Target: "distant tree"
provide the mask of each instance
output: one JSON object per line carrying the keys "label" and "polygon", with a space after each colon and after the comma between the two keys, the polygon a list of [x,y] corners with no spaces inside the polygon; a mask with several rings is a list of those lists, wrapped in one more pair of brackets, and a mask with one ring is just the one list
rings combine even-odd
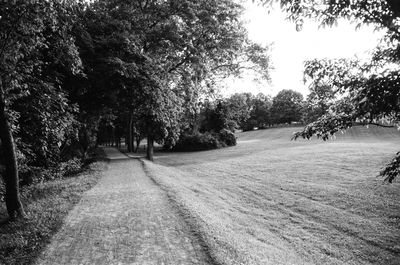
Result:
{"label": "distant tree", "polygon": [[243,130],[253,130],[255,126],[256,127],[260,129],[266,128],[268,126],[272,124],[272,118],[271,113],[272,101],[270,97],[265,95],[261,93],[259,93],[253,98],[252,103],[252,109],[250,113],[250,117],[242,127]]}
{"label": "distant tree", "polygon": [[303,97],[301,93],[291,90],[281,90],[273,99],[271,110],[272,115],[275,123],[282,124],[286,123],[290,124],[293,122],[297,122],[301,120],[301,113],[303,101]]}
{"label": "distant tree", "polygon": [[238,126],[235,120],[233,120],[230,111],[229,106],[224,100],[220,99],[215,102],[206,102],[203,107],[201,115],[202,117],[200,129],[201,132],[214,132],[216,133],[223,129],[227,129],[232,131]]}
{"label": "distant tree", "polygon": [[315,121],[322,116],[328,113],[329,107],[334,103],[335,99],[335,94],[332,89],[329,85],[321,84],[317,84],[319,85],[311,87],[310,95],[308,95],[303,107],[303,112],[302,119],[304,123],[310,123]]}
{"label": "distant tree", "polygon": [[227,107],[229,110],[230,115],[232,120],[237,124],[236,128],[242,128],[250,117],[251,112],[253,108],[253,104],[254,96],[250,93],[236,93],[227,98],[226,101]]}
{"label": "distant tree", "polygon": [[203,106],[202,113],[201,132],[218,132],[224,129],[234,132],[235,130],[243,127],[249,118],[253,107],[253,98],[254,96],[250,93],[236,93],[231,96],[227,98],[219,99],[215,102],[211,102],[207,101]]}

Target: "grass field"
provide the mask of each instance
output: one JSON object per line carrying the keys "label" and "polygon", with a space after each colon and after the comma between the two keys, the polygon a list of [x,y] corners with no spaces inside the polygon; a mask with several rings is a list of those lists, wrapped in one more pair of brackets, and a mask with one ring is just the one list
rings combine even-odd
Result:
{"label": "grass field", "polygon": [[395,130],[372,127],[368,129],[362,127],[353,129],[331,141],[310,140],[290,141],[291,134],[297,128],[286,128],[262,130],[238,134],[238,146],[212,151],[189,153],[161,153],[156,158],[156,164],[145,162],[146,169],[152,178],[162,186],[177,205],[216,262],[223,264],[400,264],[400,183],[386,184],[376,176],[380,169],[400,148],[400,133]]}

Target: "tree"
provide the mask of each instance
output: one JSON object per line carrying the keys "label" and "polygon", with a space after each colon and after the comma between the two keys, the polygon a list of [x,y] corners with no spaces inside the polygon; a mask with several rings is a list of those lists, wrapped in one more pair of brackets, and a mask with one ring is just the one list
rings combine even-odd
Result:
{"label": "tree", "polygon": [[[72,39],[69,34],[73,10],[73,6],[67,2],[40,1],[4,1],[0,3],[0,133],[5,166],[4,180],[6,188],[5,198],[8,214],[11,219],[25,216],[19,195],[19,180],[14,133],[29,128],[20,128],[19,115],[13,108],[28,97],[39,99],[30,103],[32,107],[42,107],[41,102],[47,101],[48,108],[52,102],[62,108],[66,101],[63,93],[57,89],[61,77],[55,74],[65,70],[75,73],[79,70],[79,59]],[[42,119],[44,126],[56,133],[57,129],[61,134],[66,130],[60,130],[61,124],[52,124]],[[58,139],[48,138],[46,141],[61,140],[63,136]],[[54,111],[52,106],[45,115]],[[22,117],[26,113],[20,113]]]}
{"label": "tree", "polygon": [[243,130],[253,130],[255,126],[256,127],[260,129],[266,128],[266,127],[271,125],[272,123],[271,109],[272,105],[272,101],[270,97],[265,95],[261,93],[259,93],[253,98],[252,103],[252,109],[250,113],[250,117],[245,123],[242,127]]}
{"label": "tree", "polygon": [[232,120],[236,122],[238,128],[243,128],[244,125],[250,117],[251,112],[253,108],[253,102],[254,96],[250,93],[235,93],[226,100],[228,105],[229,112]]}
{"label": "tree", "polygon": [[273,99],[273,103],[271,109],[272,114],[275,121],[275,123],[282,124],[286,123],[290,124],[293,122],[297,122],[301,120],[301,114],[303,98],[302,94],[298,92],[291,90],[281,90]]}
{"label": "tree", "polygon": [[322,84],[320,85],[311,87],[311,91],[306,100],[304,104],[303,109],[302,119],[304,123],[310,123],[316,121],[320,117],[327,113],[330,107],[333,103],[335,99],[333,89],[328,85]]}
{"label": "tree", "polygon": [[224,100],[220,99],[215,102],[206,102],[203,107],[202,112],[202,117],[200,129],[201,132],[210,132],[217,133],[222,130],[225,129],[232,131],[234,131],[238,126],[235,120],[234,121],[234,116],[230,110],[229,105]]}
{"label": "tree", "polygon": [[[269,66],[269,59],[264,48],[249,41],[244,27],[240,19],[242,7],[230,0],[216,1],[196,1],[192,0],[178,1],[142,1],[109,0],[94,3],[86,12],[89,27],[87,39],[93,48],[84,50],[102,51],[99,57],[91,55],[87,61],[96,76],[93,87],[103,87],[105,91],[115,89],[115,99],[110,98],[111,109],[119,114],[128,113],[129,120],[148,127],[141,131],[146,132],[149,141],[148,148],[152,148],[152,139],[163,137],[172,141],[180,131],[180,127],[172,126],[172,119],[179,120],[181,115],[181,104],[185,104],[190,110],[186,115],[196,117],[202,87],[209,87],[216,77],[231,74],[238,74],[245,69],[253,69],[267,77]],[[108,63],[101,72],[97,64],[98,58]],[[153,103],[163,102],[165,96],[176,105],[168,103],[159,105]],[[97,93],[103,89],[94,89]],[[148,105],[142,104],[149,101]]]}
{"label": "tree", "polygon": [[224,129],[233,132],[237,129],[242,128],[242,127],[250,117],[250,113],[252,109],[252,105],[253,95],[250,93],[236,93],[229,97],[230,98],[219,99],[214,102],[207,101],[203,106],[202,111],[202,117],[200,129],[203,132],[212,132],[217,133]]}
{"label": "tree", "polygon": [[[307,138],[316,135],[325,139],[336,132],[358,124],[375,124],[379,126],[399,126],[400,118],[400,89],[398,85],[400,81],[399,71],[400,67],[400,26],[398,22],[400,15],[400,2],[395,0],[387,0],[329,1],[322,4],[322,1],[314,0],[299,1],[287,0],[280,0],[283,9],[287,11],[290,19],[301,24],[304,18],[315,18],[324,26],[333,26],[341,17],[356,23],[358,27],[364,24],[371,24],[386,33],[380,45],[376,48],[370,61],[364,63],[357,60],[312,60],[305,65],[305,75],[317,84],[323,81],[332,87],[336,95],[346,96],[346,106],[350,104],[352,111],[342,111],[343,100],[340,101],[341,106],[333,107],[328,114],[324,115],[314,122],[306,126],[304,130],[295,134],[294,138],[302,137]],[[399,172],[398,168],[399,152],[396,157],[387,165],[386,169],[382,170],[381,174],[387,181],[392,182]],[[274,1],[261,1],[268,4]]]}

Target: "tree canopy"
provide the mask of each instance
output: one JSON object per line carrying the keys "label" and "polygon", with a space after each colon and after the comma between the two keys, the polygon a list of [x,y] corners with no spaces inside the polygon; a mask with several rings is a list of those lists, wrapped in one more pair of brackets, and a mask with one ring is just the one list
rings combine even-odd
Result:
{"label": "tree canopy", "polygon": [[74,105],[70,104],[63,88],[63,82],[66,76],[79,74],[81,63],[77,49],[71,34],[71,28],[75,20],[74,5],[67,1],[61,2],[37,1],[2,1],[0,7],[0,137],[5,166],[4,178],[6,189],[5,199],[9,216],[13,218],[25,215],[19,198],[17,157],[20,162],[19,169],[40,167],[47,168],[60,156],[63,147],[73,136],[75,119],[73,115],[75,109]]}
{"label": "tree canopy", "polygon": [[[0,173],[4,178],[6,203],[10,217],[24,216],[19,196],[19,185],[63,175],[60,164],[86,159],[90,150],[102,141],[114,141],[118,144],[123,136],[132,150],[134,138],[137,146],[141,139],[147,138],[148,158],[152,160],[153,142],[175,144],[181,132],[194,124],[199,115],[199,107],[204,98],[211,94],[218,81],[230,75],[240,75],[247,70],[256,71],[261,78],[269,78],[270,63],[267,48],[251,42],[241,18],[243,7],[234,0],[168,0],[164,1],[148,0],[49,1],[45,0],[31,1],[16,0],[0,2],[0,147],[2,154],[0,162],[6,169]],[[233,134],[225,133],[228,138],[232,138]]]}
{"label": "tree canopy", "polygon": [[293,122],[299,122],[301,119],[301,114],[303,99],[303,95],[300,93],[293,90],[285,90],[280,91],[273,99],[272,108],[271,106],[271,111],[276,123],[280,124],[285,123],[291,124]]}

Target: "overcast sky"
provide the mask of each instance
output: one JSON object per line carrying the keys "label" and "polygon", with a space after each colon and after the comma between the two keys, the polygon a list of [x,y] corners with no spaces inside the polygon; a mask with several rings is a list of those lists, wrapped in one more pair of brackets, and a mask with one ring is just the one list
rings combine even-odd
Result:
{"label": "overcast sky", "polygon": [[271,72],[272,84],[264,83],[258,83],[252,82],[253,78],[244,78],[240,80],[229,81],[226,89],[222,91],[225,94],[231,94],[237,92],[247,92],[268,94],[273,96],[282,89],[291,89],[296,90],[306,95],[308,94],[308,89],[303,83],[303,62],[308,59],[319,58],[335,58],[352,57],[356,55],[360,57],[368,56],[368,51],[372,50],[378,43],[383,33],[374,32],[373,27],[363,27],[356,31],[355,25],[345,21],[341,21],[337,27],[331,28],[318,28],[318,24],[312,21],[306,21],[302,31],[297,32],[294,24],[284,19],[285,15],[276,7],[269,15],[264,8],[250,2],[246,6],[246,12],[244,18],[248,23],[249,37],[254,41],[263,44],[267,44],[272,43],[271,57],[273,66],[275,69]]}

